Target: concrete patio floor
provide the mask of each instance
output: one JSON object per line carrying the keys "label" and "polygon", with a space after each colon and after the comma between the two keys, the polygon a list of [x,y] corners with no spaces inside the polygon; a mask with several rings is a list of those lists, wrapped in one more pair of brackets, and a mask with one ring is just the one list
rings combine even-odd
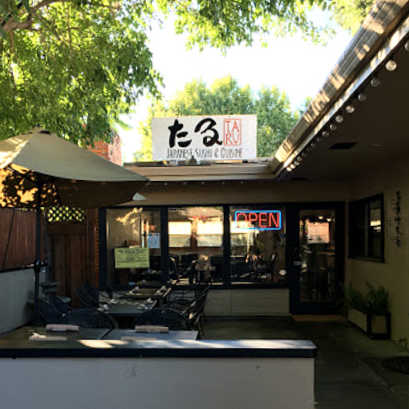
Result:
{"label": "concrete patio floor", "polygon": [[258,319],[240,320],[214,319],[205,321],[203,339],[311,339],[318,347],[318,354],[316,362],[316,379],[315,384],[317,409],[356,409],[360,408],[383,409],[409,409],[409,375],[402,374],[383,368],[381,362],[383,358],[400,355],[408,355],[407,351],[391,341],[371,340],[364,335],[361,331],[344,322],[296,322],[290,318],[275,318],[273,319]]}

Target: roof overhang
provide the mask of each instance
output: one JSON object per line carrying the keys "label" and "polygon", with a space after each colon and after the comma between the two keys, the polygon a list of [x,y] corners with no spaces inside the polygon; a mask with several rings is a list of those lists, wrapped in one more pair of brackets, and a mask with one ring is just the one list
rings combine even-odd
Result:
{"label": "roof overhang", "polygon": [[[407,75],[409,71],[409,54],[404,47],[409,35],[408,1],[381,2],[373,8],[356,35],[306,112],[278,150],[271,164],[273,173],[277,177],[339,180],[352,175],[365,164],[369,165],[392,156],[398,156],[406,151],[407,139],[403,134],[409,125],[406,112],[406,99],[409,94]],[[357,142],[352,150],[357,154],[352,157],[344,152],[327,149],[338,142]],[[385,65],[392,57],[397,60],[398,68],[391,73],[386,70]],[[374,88],[369,84],[374,76],[381,80],[381,86]],[[344,108],[353,105],[356,111],[349,115]],[[359,94],[364,94],[368,99],[363,103],[357,100]],[[374,145],[388,147],[384,151],[376,150]],[[338,123],[335,119],[338,115],[342,115],[342,123]],[[389,126],[380,126],[386,122]],[[391,138],[391,132],[396,136]]]}
{"label": "roof overhang", "polygon": [[142,166],[141,164],[125,163],[125,168],[135,172],[148,178],[152,182],[167,182],[224,181],[268,180],[274,179],[268,160],[254,163],[216,163],[194,166],[183,165],[153,166]]}

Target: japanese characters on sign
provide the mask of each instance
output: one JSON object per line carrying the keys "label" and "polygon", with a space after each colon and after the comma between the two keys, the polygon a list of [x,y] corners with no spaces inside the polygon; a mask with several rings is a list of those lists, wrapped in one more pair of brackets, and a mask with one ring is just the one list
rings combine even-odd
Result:
{"label": "japanese characters on sign", "polygon": [[233,115],[217,116],[199,116],[163,118],[152,118],[152,140],[153,160],[187,161],[193,158],[199,161],[207,160],[229,160],[252,159],[256,158],[256,141],[257,121],[255,115]]}
{"label": "japanese characters on sign", "polygon": [[282,226],[282,215],[280,210],[238,210],[234,212],[234,221],[236,224],[238,229],[243,230],[281,230]]}

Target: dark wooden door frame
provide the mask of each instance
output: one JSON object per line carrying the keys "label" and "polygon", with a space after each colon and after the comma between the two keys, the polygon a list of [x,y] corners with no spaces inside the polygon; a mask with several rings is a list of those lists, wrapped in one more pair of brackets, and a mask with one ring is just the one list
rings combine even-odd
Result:
{"label": "dark wooden door frame", "polygon": [[293,314],[328,314],[337,313],[340,307],[339,303],[300,303],[299,270],[299,266],[293,264],[299,248],[299,215],[301,210],[328,209],[334,209],[336,218],[335,225],[335,234],[336,256],[335,262],[337,286],[337,298],[342,302],[343,295],[344,273],[345,249],[345,202],[314,202],[312,203],[300,203],[288,204],[286,210],[286,234],[287,238],[286,245],[286,262],[289,279],[290,301],[290,312]]}

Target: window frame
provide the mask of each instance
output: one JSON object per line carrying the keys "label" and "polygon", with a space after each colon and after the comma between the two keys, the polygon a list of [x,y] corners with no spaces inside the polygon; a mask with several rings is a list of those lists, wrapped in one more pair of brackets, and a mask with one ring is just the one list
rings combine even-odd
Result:
{"label": "window frame", "polygon": [[[384,263],[385,261],[385,220],[384,197],[383,193],[378,194],[363,198],[358,200],[350,201],[348,205],[348,258],[350,259],[363,260]],[[380,201],[381,219],[381,255],[377,256],[369,255],[370,231],[370,203],[376,201]],[[356,215],[356,211],[363,212],[365,220],[364,219],[363,242],[363,255],[353,251],[353,245],[355,241],[351,239],[352,234],[356,233],[360,230],[353,224],[355,217],[352,216],[354,211]]]}

